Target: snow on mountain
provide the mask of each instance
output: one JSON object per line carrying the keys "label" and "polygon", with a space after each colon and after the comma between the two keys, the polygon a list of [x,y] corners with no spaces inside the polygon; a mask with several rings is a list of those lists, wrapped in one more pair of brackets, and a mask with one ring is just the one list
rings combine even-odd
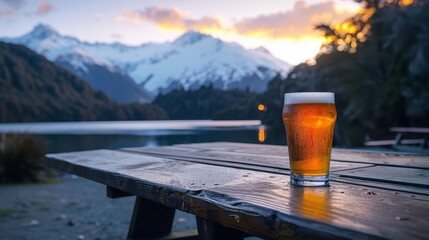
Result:
{"label": "snow on mountain", "polygon": [[102,91],[111,98],[123,103],[138,102],[148,102],[150,98],[147,92],[143,91],[134,81],[130,79],[128,75],[105,58],[91,52],[87,48],[92,46],[91,44],[83,43],[75,38],[63,36],[47,25],[39,24],[29,33],[17,38],[4,38],[0,40],[8,42],[25,45],[38,53],[43,55],[56,64],[74,73],[82,79],[88,82],[94,89]]}
{"label": "snow on mountain", "polygon": [[76,69],[85,70],[84,63],[88,63],[100,65],[108,67],[110,70],[114,70],[115,66],[105,59],[96,55],[91,54],[79,40],[75,38],[61,35],[48,25],[37,24],[31,32],[21,37],[15,38],[4,38],[3,41],[21,44],[26,46],[45,56],[52,61],[56,60],[58,57],[71,54],[81,56],[81,61],[75,61],[72,63],[76,64]]}
{"label": "snow on mountain", "polygon": [[135,81],[150,91],[155,92],[173,87],[182,86],[187,89],[210,83],[222,89],[227,89],[236,87],[243,88],[248,87],[252,90],[259,91],[264,90],[266,83],[278,73],[285,74],[292,66],[280,60],[271,55],[267,49],[246,50],[238,44],[225,42],[206,34],[191,31],[182,35],[174,41],[160,44],[146,44],[136,47],[123,48],[123,45],[114,47],[106,44],[98,45],[91,48],[92,53],[102,56],[109,60],[131,76]]}
{"label": "snow on mountain", "polygon": [[75,38],[60,35],[47,25],[38,25],[30,33],[18,38],[4,40],[24,44],[52,60],[62,57],[80,55],[80,58],[74,57],[70,59],[70,65],[77,70],[84,71],[89,63],[104,66],[114,72],[121,72],[128,75],[138,84],[145,89],[153,93],[164,91],[177,87],[192,88],[211,83],[216,87],[224,89],[237,88],[248,88],[255,91],[263,91],[268,81],[278,73],[284,74],[290,69],[291,65],[276,58],[263,48],[248,50],[236,43],[229,43],[202,33],[191,31],[184,34],[172,42],[143,44],[139,46],[129,46],[118,43],[110,44],[81,42]]}

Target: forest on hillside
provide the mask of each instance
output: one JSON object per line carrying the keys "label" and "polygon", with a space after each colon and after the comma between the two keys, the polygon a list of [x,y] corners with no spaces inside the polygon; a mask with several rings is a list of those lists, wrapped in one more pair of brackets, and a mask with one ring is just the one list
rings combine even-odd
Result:
{"label": "forest on hillside", "polygon": [[93,90],[90,85],[68,71],[57,66],[42,56],[21,45],[11,44],[0,42],[0,122],[34,122],[63,121],[90,121],[123,120],[148,120],[167,119],[168,117],[164,110],[151,104],[120,104],[110,99],[103,92]]}
{"label": "forest on hillside", "polygon": [[161,107],[167,111],[171,119],[203,119],[226,120],[258,119],[259,117],[257,108],[259,95],[245,90],[236,89],[234,90],[223,90],[215,88],[212,84],[207,86],[203,86],[197,89],[191,89],[187,90],[183,89],[177,89],[165,94],[160,94],[154,99],[153,103]]}

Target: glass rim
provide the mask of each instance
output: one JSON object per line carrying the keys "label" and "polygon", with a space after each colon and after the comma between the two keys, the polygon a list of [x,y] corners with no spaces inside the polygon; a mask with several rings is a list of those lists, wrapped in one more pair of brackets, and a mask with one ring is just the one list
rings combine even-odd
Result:
{"label": "glass rim", "polygon": [[285,93],[284,96],[284,105],[295,104],[317,103],[334,104],[335,104],[335,94],[332,92],[293,92],[289,93]]}

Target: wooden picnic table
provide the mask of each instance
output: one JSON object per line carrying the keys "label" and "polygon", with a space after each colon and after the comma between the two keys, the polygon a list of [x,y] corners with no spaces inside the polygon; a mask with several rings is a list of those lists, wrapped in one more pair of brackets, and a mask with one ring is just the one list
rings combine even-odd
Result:
{"label": "wooden picnic table", "polygon": [[267,239],[429,239],[429,156],[406,153],[339,149],[333,149],[331,165],[331,183],[329,187],[296,187],[289,184],[289,165],[286,146],[221,142],[210,143],[190,144],[146,148],[140,147],[115,150],[100,150],[53,154],[47,155],[48,163],[56,168],[106,185],[108,197],[137,196],[128,237],[130,239],[160,238],[167,239],[191,239],[197,237],[186,234],[170,234],[175,209],[193,214],[197,217],[198,237],[202,239],[240,239],[247,236],[256,236]]}
{"label": "wooden picnic table", "polygon": [[[382,146],[390,146],[394,149],[399,151],[418,152],[422,153],[429,154],[427,147],[429,147],[428,142],[429,144],[429,128],[404,127],[392,127],[389,131],[396,134],[395,139],[381,140],[371,140],[365,142],[365,146],[371,147]],[[410,134],[415,137],[417,136],[420,138],[409,138]]]}

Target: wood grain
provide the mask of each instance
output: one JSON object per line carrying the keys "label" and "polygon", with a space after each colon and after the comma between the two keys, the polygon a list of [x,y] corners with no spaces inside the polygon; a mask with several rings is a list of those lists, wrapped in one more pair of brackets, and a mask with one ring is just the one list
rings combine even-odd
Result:
{"label": "wood grain", "polygon": [[308,232],[320,234],[321,237],[336,238],[425,239],[429,234],[429,220],[427,216],[429,209],[429,196],[400,193],[379,189],[335,182],[328,188],[312,188],[292,187],[288,185],[288,177],[283,175],[246,170],[152,157],[137,154],[106,150],[91,151],[48,155],[48,162],[58,169],[81,176],[162,204],[171,207],[176,208],[239,230],[268,239],[292,237],[305,237]]}
{"label": "wood grain", "polygon": [[[332,161],[339,162],[348,162],[368,164],[374,164],[388,166],[396,166],[416,168],[429,169],[429,156],[425,155],[389,151],[391,152],[379,151],[359,150],[339,149],[334,148],[332,151],[331,156]],[[192,149],[209,150],[214,150],[228,152],[255,154],[267,156],[288,156],[287,146],[256,144],[231,143],[230,145],[225,142],[217,142],[215,143],[200,143],[184,145],[175,145],[176,147]]]}
{"label": "wood grain", "polygon": [[341,171],[336,172],[337,175],[348,177],[355,178],[370,180],[374,180],[399,184],[429,188],[429,170],[423,169],[417,169],[396,167],[380,166],[375,166],[373,167],[363,168],[351,170]]}
{"label": "wood grain", "polygon": [[[121,149],[124,151],[145,154],[172,159],[220,166],[224,166],[272,173],[285,174],[289,175],[289,164],[288,157],[266,154],[268,152],[279,150],[279,146],[263,145],[260,149],[264,154],[243,153],[230,149],[231,146],[242,150],[247,149],[251,146],[251,149],[255,149],[261,145],[233,143],[229,147],[227,143],[213,143],[213,147],[209,144],[204,143],[202,144],[190,144],[189,148],[184,145],[178,145],[170,147],[140,148],[142,147]],[[368,178],[365,174],[352,176],[349,174],[345,174],[344,170],[350,170],[365,169],[374,165],[371,164],[357,163],[351,161],[341,161],[331,160],[331,171],[332,180],[342,182],[375,187],[399,191],[429,195],[429,189],[422,185],[416,184],[414,179],[409,174],[410,178],[402,178],[401,181],[391,181],[387,180],[383,177]],[[349,152],[349,159],[355,159],[362,155],[362,151],[340,149],[336,151],[344,155]],[[414,157],[413,155],[402,155],[401,160],[405,163],[407,158]],[[228,152],[218,150],[227,146]],[[363,152],[366,154],[378,155],[381,153],[371,153]],[[410,167],[405,172],[414,171]],[[428,170],[422,168],[423,173]]]}
{"label": "wood grain", "polygon": [[[195,150],[192,152],[184,151],[180,148],[174,147],[167,147],[145,148],[138,147],[134,148],[125,148],[121,150],[129,152],[148,154],[161,157],[178,159],[179,160],[192,161],[210,164],[228,166],[232,163],[241,168],[253,169],[258,170],[258,167],[273,168],[272,172],[280,170],[289,170],[289,158],[286,156],[274,156],[255,154],[207,150]],[[373,164],[368,164],[345,162],[331,162],[330,170],[333,172],[335,171],[359,168],[371,166]],[[257,168],[249,168],[254,165]]]}

